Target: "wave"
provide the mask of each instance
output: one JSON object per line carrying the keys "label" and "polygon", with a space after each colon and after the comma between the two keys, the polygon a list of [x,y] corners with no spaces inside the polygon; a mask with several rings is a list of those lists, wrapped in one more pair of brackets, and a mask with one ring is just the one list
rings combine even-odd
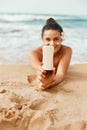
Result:
{"label": "wave", "polygon": [[0,30],[0,34],[4,34],[15,33],[19,33],[23,30],[15,29],[10,30],[6,29],[4,30]]}
{"label": "wave", "polygon": [[76,16],[62,15],[52,15],[54,14],[50,15],[52,14],[47,15],[45,14],[0,14],[0,22],[5,22],[3,23],[11,22],[9,23],[20,22],[24,22],[22,23],[27,22],[32,22],[30,23],[35,22],[33,23],[38,22],[45,22],[47,18],[48,19],[50,17],[52,17],[58,21],[66,21],[64,22],[68,21],[66,22],[72,22],[70,21],[75,22],[73,21],[78,22],[87,22],[87,17],[80,16]]}

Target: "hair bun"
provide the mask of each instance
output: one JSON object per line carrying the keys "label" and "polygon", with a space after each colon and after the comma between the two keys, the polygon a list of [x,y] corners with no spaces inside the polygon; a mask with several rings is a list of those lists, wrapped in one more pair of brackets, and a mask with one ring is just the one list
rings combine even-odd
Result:
{"label": "hair bun", "polygon": [[46,20],[46,24],[52,23],[56,23],[56,21],[52,18],[50,18]]}

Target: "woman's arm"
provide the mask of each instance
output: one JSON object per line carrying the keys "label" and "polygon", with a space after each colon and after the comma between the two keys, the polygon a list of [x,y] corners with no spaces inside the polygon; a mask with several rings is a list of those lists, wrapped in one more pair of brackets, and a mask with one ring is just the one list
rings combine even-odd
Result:
{"label": "woman's arm", "polygon": [[39,76],[40,77],[44,78],[46,74],[46,72],[47,71],[43,70],[42,65],[42,56],[41,47],[38,48],[34,50],[30,53],[29,54],[29,62],[32,67],[37,71],[37,77],[39,80]]}
{"label": "woman's arm", "polygon": [[58,65],[56,75],[55,72],[55,68],[52,73],[52,74],[47,75],[46,72],[47,74],[47,72],[43,70],[42,65],[42,61],[40,57],[39,58],[40,54],[38,53],[36,52],[38,51],[32,51],[30,54],[30,58],[29,56],[30,60],[30,63],[34,69],[35,67],[36,71],[37,69],[39,73],[38,73],[37,77],[39,80],[41,84],[42,89],[46,89],[50,87],[52,87],[59,84],[60,83],[64,80],[66,73],[70,63],[72,53],[72,49],[68,47],[65,49],[65,50],[63,55]]}
{"label": "woman's arm", "polygon": [[67,47],[58,65],[57,71],[56,75],[64,75],[64,77],[66,73],[69,66],[72,54],[72,49],[69,47]]}
{"label": "woman's arm", "polygon": [[29,54],[29,62],[31,66],[35,69],[37,69],[39,65],[40,67],[41,65],[41,60],[39,56],[39,54],[37,50],[35,50],[30,53]]}
{"label": "woman's arm", "polygon": [[54,77],[52,81],[53,82],[50,82],[46,87],[45,85],[45,89],[50,88],[48,87],[52,87],[59,84],[60,83],[64,80],[66,73],[70,63],[72,53],[72,49],[70,47],[66,48],[66,49],[58,65],[57,71],[55,76],[54,74]]}

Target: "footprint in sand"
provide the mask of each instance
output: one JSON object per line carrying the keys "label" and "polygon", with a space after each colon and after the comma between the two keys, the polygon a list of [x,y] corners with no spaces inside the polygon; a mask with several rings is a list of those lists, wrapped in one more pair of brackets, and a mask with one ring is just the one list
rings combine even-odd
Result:
{"label": "footprint in sand", "polygon": [[3,81],[5,82],[0,82],[0,86],[5,86],[10,82],[8,81]]}
{"label": "footprint in sand", "polygon": [[1,91],[0,89],[0,93],[3,94],[7,92],[7,90],[6,89],[2,89]]}
{"label": "footprint in sand", "polygon": [[14,93],[13,92],[10,98],[11,102],[22,103],[24,100],[22,96],[17,95]]}
{"label": "footprint in sand", "polygon": [[34,100],[29,107],[31,108],[29,109],[36,110],[43,110],[45,108],[46,104],[46,100],[44,99],[40,100],[42,99],[36,99],[38,100]]}
{"label": "footprint in sand", "polygon": [[8,119],[14,117],[15,116],[15,112],[13,110],[13,112],[6,108],[0,108],[0,114],[4,115],[4,117]]}
{"label": "footprint in sand", "polygon": [[27,78],[28,82],[31,83],[36,79],[36,75],[28,75]]}
{"label": "footprint in sand", "polygon": [[87,121],[77,121],[74,123],[70,123],[68,124],[67,122],[67,125],[62,126],[58,128],[58,130],[62,130],[60,129],[65,130],[87,130]]}

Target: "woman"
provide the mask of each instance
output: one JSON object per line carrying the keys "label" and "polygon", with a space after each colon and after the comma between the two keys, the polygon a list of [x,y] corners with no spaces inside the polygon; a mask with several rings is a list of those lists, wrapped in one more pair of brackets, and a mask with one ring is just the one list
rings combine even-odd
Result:
{"label": "woman", "polygon": [[53,71],[50,72],[50,71],[43,70],[42,64],[43,66],[42,59],[43,55],[42,53],[42,49],[43,45],[37,48],[30,53],[29,58],[31,66],[35,68],[38,72],[37,74],[37,78],[39,82],[40,86],[42,89],[46,89],[50,87],[55,87],[53,86],[57,85],[63,81],[65,76],[70,63],[72,53],[72,49],[70,47],[63,45],[62,46],[63,36],[63,30],[61,26],[52,18],[48,18],[50,19],[47,19],[46,23],[42,29],[42,40],[44,44],[45,45],[50,46],[50,45],[54,47],[54,66]]}

